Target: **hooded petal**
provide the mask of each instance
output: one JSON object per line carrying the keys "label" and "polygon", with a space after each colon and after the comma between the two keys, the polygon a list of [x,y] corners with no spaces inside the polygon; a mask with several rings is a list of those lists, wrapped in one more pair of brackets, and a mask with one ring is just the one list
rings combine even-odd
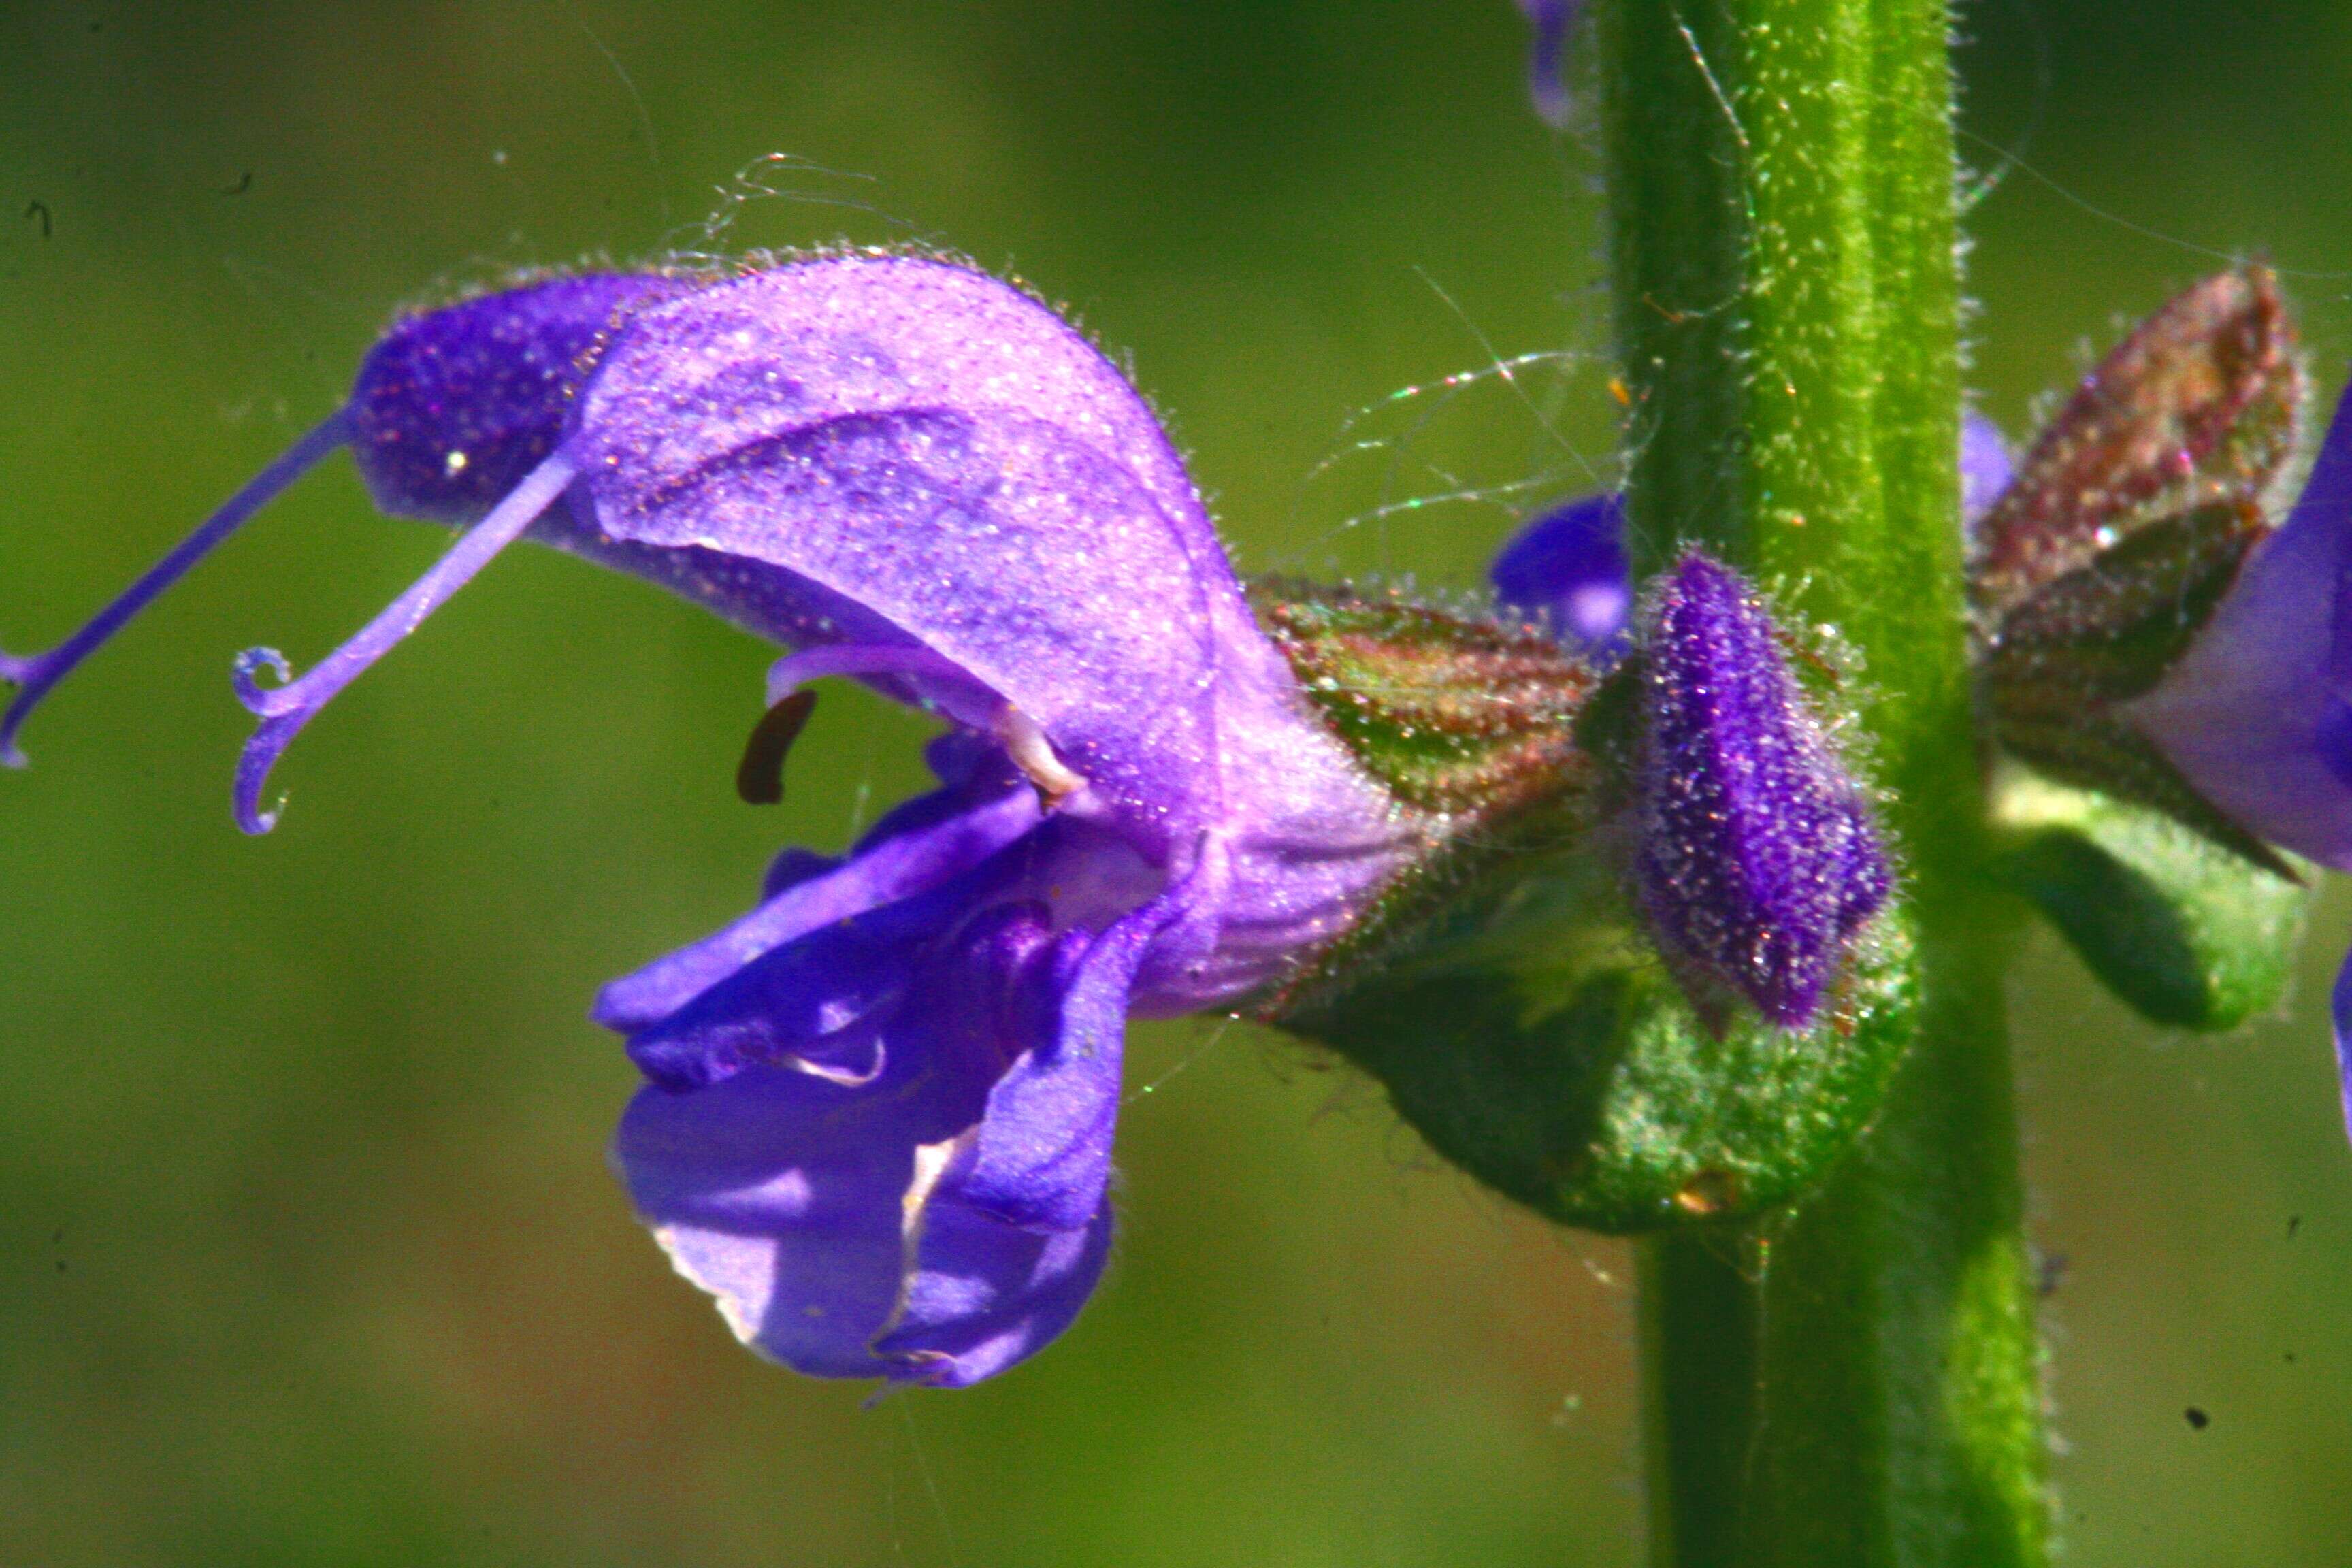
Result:
{"label": "hooded petal", "polygon": [[2352,870],[2352,605],[2346,600],[2352,576],[2352,395],[2339,405],[2305,488],[2284,525],[2255,547],[2202,632],[2153,691],[2120,710],[2208,799],[2253,835],[2338,870]]}
{"label": "hooded petal", "polygon": [[1191,489],[1145,405],[1097,353],[1048,312],[992,279],[925,260],[861,258],[779,269],[720,286],[633,318],[583,396],[575,442],[600,525],[615,539],[657,547],[698,546],[777,567],[855,601],[1041,723],[1064,759],[1140,827],[1180,802],[1195,813],[1214,799],[1218,616],[1208,600],[1239,595]]}

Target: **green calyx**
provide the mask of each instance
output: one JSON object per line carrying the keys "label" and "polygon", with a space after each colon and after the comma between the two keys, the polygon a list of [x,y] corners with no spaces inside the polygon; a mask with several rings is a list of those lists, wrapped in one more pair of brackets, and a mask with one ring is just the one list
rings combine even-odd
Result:
{"label": "green calyx", "polygon": [[2229,1030],[2283,1004],[2313,890],[2297,879],[2263,872],[2165,815],[2021,773],[2005,780],[1996,795],[1995,816],[2003,877],[2049,918],[2091,970],[2120,998],[2153,1022],[2202,1031]]}
{"label": "green calyx", "polygon": [[1578,790],[1589,774],[1568,731],[1596,681],[1593,671],[1545,637],[1423,607],[1391,591],[1368,596],[1354,590],[1270,577],[1248,584],[1260,626],[1285,654],[1311,703],[1362,764],[1402,799],[1425,811],[1490,818]]}
{"label": "green calyx", "polygon": [[1697,1013],[1660,957],[1629,897],[1628,765],[1638,745],[1633,662],[1603,679],[1544,639],[1387,597],[1267,582],[1252,587],[1258,616],[1333,732],[1408,805],[1433,814],[1429,851],[1309,970],[1257,1009],[1270,1023],[1328,1045],[1381,1080],[1400,1113],[1445,1158],[1547,1216],[1601,1231],[1633,1233],[1739,1219],[1790,1203],[1819,1184],[1873,1115],[1916,1026],[1911,945],[1900,913],[1883,914],[1860,939],[1816,1024],[1802,1032],[1776,1028],[1743,1005]]}
{"label": "green calyx", "polygon": [[1299,998],[1274,1021],[1338,1049],[1382,1080],[1399,1111],[1442,1155],[1540,1214],[1591,1229],[1624,1235],[1750,1215],[1801,1197],[1824,1177],[1874,1112],[1916,1025],[1910,947],[1900,920],[1884,916],[1855,947],[1839,992],[1809,1032],[1779,1030],[1744,1008],[1714,1031],[1698,1016],[1641,933],[1610,857],[1590,846],[1527,847],[1509,857],[1510,872],[1458,884],[1451,900],[1383,950],[1379,963]]}
{"label": "green calyx", "polygon": [[2012,768],[1999,787],[1994,813],[2000,874],[2053,922],[2091,969],[2124,1001],[2155,1022],[2203,1030],[2228,1029],[2280,1002],[2310,896],[2293,865],[2207,800],[2128,719],[2127,703],[2157,689],[2201,632],[2271,525],[2264,506],[2292,448],[2303,390],[2293,325],[2271,273],[2248,266],[2203,279],[2158,310],[2103,361],[2036,441],[2015,479],[1980,523],[1969,583],[1979,628],[1976,667],[1993,736],[2033,773]]}

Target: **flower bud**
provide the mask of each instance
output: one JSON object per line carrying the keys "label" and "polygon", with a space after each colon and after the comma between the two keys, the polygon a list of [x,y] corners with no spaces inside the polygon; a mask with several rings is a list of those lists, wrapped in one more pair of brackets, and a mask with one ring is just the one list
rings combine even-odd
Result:
{"label": "flower bud", "polygon": [[1812,1021],[1854,935],[1885,902],[1893,879],[1868,805],[1834,754],[1791,674],[1769,616],[1735,573],[1691,550],[1664,576],[1651,610],[1641,673],[1643,713],[1636,872],[1641,905],[1663,948],[1706,1010],[1719,991],[1737,992],[1774,1025],[1801,1030]]}

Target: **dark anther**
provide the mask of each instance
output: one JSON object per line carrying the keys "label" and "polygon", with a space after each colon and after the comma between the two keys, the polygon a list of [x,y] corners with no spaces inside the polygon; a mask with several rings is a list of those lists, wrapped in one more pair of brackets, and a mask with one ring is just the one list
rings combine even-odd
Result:
{"label": "dark anther", "polygon": [[2207,1412],[2199,1407],[2189,1406],[2184,1412],[2185,1418],[2191,1428],[2200,1431],[2203,1430],[2210,1425],[2210,1417]]}
{"label": "dark anther", "polygon": [[749,805],[778,804],[782,798],[782,771],[789,752],[815,707],[816,694],[812,689],[794,691],[771,707],[750,734],[738,771],[736,782],[739,796]]}
{"label": "dark anther", "polygon": [[45,202],[36,199],[28,204],[24,216],[28,220],[37,218],[40,226],[41,235],[44,240],[52,237],[52,218],[50,209]]}

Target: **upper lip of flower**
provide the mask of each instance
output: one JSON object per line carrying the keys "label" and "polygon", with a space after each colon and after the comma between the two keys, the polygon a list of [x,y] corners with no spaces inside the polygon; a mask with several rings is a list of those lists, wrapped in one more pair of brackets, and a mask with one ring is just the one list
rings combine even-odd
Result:
{"label": "upper lip of flower", "polygon": [[[811,264],[744,278],[637,313],[613,340],[578,400],[568,441],[596,528],[634,545],[706,552],[776,569],[780,601],[804,584],[854,604],[938,663],[871,671],[892,694],[929,700],[978,729],[977,703],[998,702],[996,732],[1037,782],[1056,763],[1087,786],[1059,808],[1103,823],[1170,876],[1183,874],[1203,833],[1215,833],[1234,858],[1237,898],[1267,882],[1276,909],[1302,909],[1340,883],[1376,882],[1402,848],[1394,808],[1299,707],[1287,668],[1258,632],[1181,465],[1141,401],[1093,348],[1014,290],[962,268],[919,259],[864,258]],[[1025,759],[1018,737],[1033,726],[1051,755]],[[1188,990],[1164,961],[1148,988]],[[1263,979],[1226,974],[1223,987]]]}

